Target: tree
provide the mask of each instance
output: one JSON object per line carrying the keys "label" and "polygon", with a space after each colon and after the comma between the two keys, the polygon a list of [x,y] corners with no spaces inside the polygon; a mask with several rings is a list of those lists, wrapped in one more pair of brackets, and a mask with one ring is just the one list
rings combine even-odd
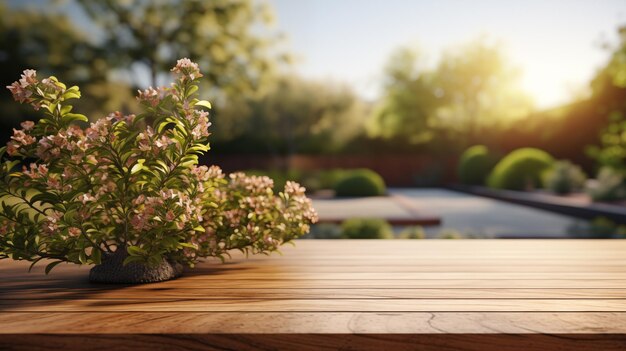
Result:
{"label": "tree", "polygon": [[432,136],[431,129],[435,113],[440,104],[437,87],[435,85],[433,73],[419,66],[419,55],[413,50],[406,48],[401,48],[394,53],[389,60],[385,69],[384,96],[375,111],[370,131],[372,135],[388,139],[398,137],[407,140],[411,143],[420,143],[429,141]]}
{"label": "tree", "polygon": [[614,46],[606,46],[611,52],[607,64],[599,70],[591,83],[592,93],[590,101],[594,108],[591,115],[588,119],[593,128],[586,127],[586,130],[597,130],[599,125],[605,125],[599,134],[599,139],[597,145],[588,146],[587,153],[601,166],[605,166],[626,173],[626,55],[626,25],[618,28],[618,43]]}
{"label": "tree", "polygon": [[277,62],[285,61],[288,57],[283,54],[274,55],[269,52],[278,37],[263,31],[272,20],[272,12],[267,5],[251,0],[226,0],[208,1],[186,0],[132,0],[126,1],[106,0],[100,1],[76,0],[102,31],[104,47],[109,48],[106,58],[116,66],[124,68],[142,66],[149,72],[151,86],[156,86],[160,74],[166,73],[170,64],[178,57],[187,57],[199,63],[206,73],[204,81],[210,83],[210,88],[232,95],[255,90],[265,82]]}
{"label": "tree", "polygon": [[438,119],[444,126],[455,129],[464,136],[469,144],[477,142],[479,129],[486,126],[501,125],[516,118],[526,116],[531,110],[532,105],[529,97],[521,91],[518,85],[518,72],[508,64],[500,47],[480,39],[443,54],[435,73],[439,90],[443,99],[442,106],[438,112]]}
{"label": "tree", "polygon": [[437,137],[452,134],[460,141],[458,146],[465,147],[476,142],[478,133],[481,128],[503,125],[517,117],[522,117],[529,113],[531,108],[530,99],[517,87],[517,72],[508,65],[499,46],[490,44],[484,40],[478,40],[444,53],[436,68],[430,69],[423,64],[420,56],[410,49],[401,49],[392,55],[385,70],[384,95],[374,115],[372,134],[386,138],[401,138],[413,144],[428,143]]}
{"label": "tree", "polygon": [[[228,107],[218,110],[216,118],[216,133],[225,133],[233,138],[250,141],[258,141],[264,145],[270,153],[291,156],[299,152],[308,151],[320,152],[336,150],[361,131],[366,115],[364,106],[351,90],[343,86],[307,80],[292,76],[285,76],[278,79],[261,96],[248,99],[240,103],[230,103]],[[235,123],[222,123],[222,121],[233,120],[232,115],[246,116],[244,120],[239,120]]]}
{"label": "tree", "polygon": [[4,91],[0,96],[0,105],[4,115],[0,122],[0,128],[4,134],[0,138],[6,140],[10,131],[24,119],[37,119],[36,114],[29,110],[12,103],[9,92],[4,87],[10,84],[21,71],[27,68],[34,68],[43,75],[48,75],[53,73],[67,77],[68,83],[85,87],[82,101],[77,105],[83,111],[91,115],[100,116],[112,110],[107,107],[112,103],[128,102],[127,105],[134,103],[130,87],[118,82],[109,81],[108,73],[109,67],[106,61],[101,58],[104,49],[99,47],[88,37],[65,15],[54,11],[43,13],[35,10],[8,8],[0,3],[0,84]]}

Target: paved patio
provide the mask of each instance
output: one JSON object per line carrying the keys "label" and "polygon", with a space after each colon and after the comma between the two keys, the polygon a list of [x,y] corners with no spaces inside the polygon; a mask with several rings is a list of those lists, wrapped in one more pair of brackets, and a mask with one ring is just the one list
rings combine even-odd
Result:
{"label": "paved patio", "polygon": [[314,205],[322,219],[332,218],[368,217],[383,218],[409,218],[417,214],[440,217],[442,222],[440,226],[425,226],[427,236],[433,236],[445,229],[452,229],[467,235],[482,237],[516,238],[521,237],[568,237],[570,230],[576,225],[586,225],[586,221],[533,208],[443,189],[433,188],[412,189],[408,188],[389,189],[390,196],[386,197],[335,199],[313,199]]}

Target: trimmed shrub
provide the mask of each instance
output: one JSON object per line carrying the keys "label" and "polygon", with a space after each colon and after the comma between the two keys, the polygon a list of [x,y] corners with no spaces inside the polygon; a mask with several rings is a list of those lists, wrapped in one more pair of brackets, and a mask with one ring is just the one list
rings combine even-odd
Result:
{"label": "trimmed shrub", "polygon": [[554,159],[547,153],[539,149],[531,148],[521,148],[510,153],[499,162],[497,164],[491,173],[488,179],[488,185],[493,188],[499,189],[522,190],[542,187],[542,174],[546,171],[553,165]]}
{"label": "trimmed shrub", "polygon": [[444,229],[437,234],[437,238],[440,239],[463,239],[463,235],[459,232],[455,230],[451,229]]}
{"label": "trimmed shrub", "polygon": [[330,169],[326,170],[320,170],[304,175],[300,181],[302,185],[312,192],[320,190],[334,189],[337,183],[347,175],[351,171],[343,169]]}
{"label": "trimmed shrub", "polygon": [[484,185],[487,178],[496,163],[496,157],[489,153],[489,151],[487,147],[483,145],[476,145],[467,149],[460,157],[457,170],[460,183],[470,185]]}
{"label": "trimmed shrub", "polygon": [[354,197],[379,196],[386,194],[386,187],[383,179],[380,175],[373,171],[368,169],[360,169],[351,171],[336,184],[334,189],[336,196],[343,197]]}
{"label": "trimmed shrub", "polygon": [[583,222],[578,222],[576,223],[568,229],[568,234],[573,237],[578,238],[590,238],[594,239],[617,238],[626,238],[626,226],[618,224],[605,217],[595,217],[592,221],[587,223]]}
{"label": "trimmed shrub", "polygon": [[423,239],[425,238],[425,234],[424,229],[420,226],[409,226],[405,228],[399,233],[399,234],[398,238],[403,239]]}
{"label": "trimmed shrub", "polygon": [[384,219],[366,218],[352,218],[344,221],[341,226],[343,238],[352,239],[388,239],[393,238],[393,232],[391,226]]}
{"label": "trimmed shrub", "polygon": [[310,233],[301,238],[310,239],[342,239],[342,233],[341,226],[336,224],[328,223],[320,223],[311,226]]}
{"label": "trimmed shrub", "polygon": [[566,194],[583,189],[587,177],[580,167],[566,160],[560,160],[555,163],[553,167],[544,174],[544,187],[553,192],[559,194]]}
{"label": "trimmed shrub", "polygon": [[599,172],[596,180],[590,182],[585,189],[593,201],[614,201],[626,198],[626,190],[624,186],[624,179],[621,173],[611,168],[605,167],[602,167]]}

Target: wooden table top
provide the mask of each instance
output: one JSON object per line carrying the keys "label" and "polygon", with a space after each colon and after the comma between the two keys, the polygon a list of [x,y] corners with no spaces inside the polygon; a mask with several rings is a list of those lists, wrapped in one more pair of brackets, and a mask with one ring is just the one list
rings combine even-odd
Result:
{"label": "wooden table top", "polygon": [[90,284],[87,280],[89,266],[59,265],[47,276],[43,274],[44,263],[27,274],[29,262],[0,261],[0,349],[126,349],[149,348],[153,350],[190,349],[345,349],[496,350],[521,349],[626,349],[626,240],[300,240],[295,247],[284,247],[281,255],[243,257],[237,253],[226,265],[215,261],[203,263],[177,280],[135,286]]}

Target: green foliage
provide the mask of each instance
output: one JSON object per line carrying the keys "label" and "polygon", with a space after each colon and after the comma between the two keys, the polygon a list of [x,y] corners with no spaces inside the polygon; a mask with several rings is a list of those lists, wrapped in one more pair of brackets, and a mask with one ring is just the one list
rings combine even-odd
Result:
{"label": "green foliage", "polygon": [[423,227],[419,226],[409,226],[405,228],[399,233],[398,238],[403,239],[424,239],[425,237],[425,233]]}
{"label": "green foliage", "polygon": [[[224,258],[232,248],[249,253],[266,253],[277,250],[278,246],[306,233],[317,217],[301,186],[288,181],[280,193],[272,192],[272,179],[235,173],[227,179],[218,167],[198,166],[198,156],[208,151],[208,102],[197,99],[198,83],[202,76],[196,63],[182,58],[172,70],[177,78],[170,88],[140,90],[138,98],[145,110],[137,116],[115,112],[83,129],[88,117],[74,112],[71,102],[82,95],[77,86],[68,87],[53,76],[40,80],[34,70],[25,70],[20,80],[8,87],[16,101],[29,104],[42,115],[38,122],[22,122],[22,129],[16,130],[7,146],[0,148],[0,197],[2,201],[0,215],[0,257],[37,262],[44,258],[56,260],[46,268],[46,273],[59,262],[82,264],[99,264],[104,256],[124,249],[129,255],[125,262],[138,262],[155,266],[164,259],[192,266],[204,257]],[[22,162],[27,165],[22,172],[15,168]]]}
{"label": "green foliage", "polygon": [[348,87],[293,77],[279,77],[262,92],[252,97],[239,99],[220,109],[216,121],[221,133],[228,138],[238,137],[244,140],[258,140],[267,152],[286,155],[293,155],[299,152],[332,152],[337,150],[361,131],[366,114],[363,105],[356,95]]}
{"label": "green foliage", "polygon": [[[613,52],[607,65],[599,74],[599,75],[606,74],[607,78],[609,78],[612,85],[619,88],[626,88],[626,26],[623,25],[618,28],[618,42],[617,46],[612,48]],[[597,84],[594,84],[594,88],[598,88]]]}
{"label": "green foliage", "polygon": [[343,197],[354,197],[377,196],[383,196],[386,192],[386,187],[384,181],[380,175],[373,171],[368,169],[358,169],[356,170],[352,170],[337,183],[334,188],[336,196]]}
{"label": "green foliage", "polygon": [[595,217],[589,224],[583,223],[577,223],[570,228],[568,232],[571,236],[579,238],[608,239],[609,238],[626,238],[626,225],[616,223],[605,217]]}
{"label": "green foliage", "polygon": [[368,218],[352,218],[344,221],[341,226],[343,238],[350,239],[388,239],[393,238],[393,232],[391,227],[384,219]]}
{"label": "green foliage", "polygon": [[560,160],[555,163],[552,168],[545,173],[543,179],[545,188],[559,194],[567,194],[576,191],[581,190],[583,187],[587,178],[585,174],[580,167],[566,160]]}
{"label": "green foliage", "polygon": [[614,201],[626,198],[626,188],[624,185],[624,177],[622,173],[611,168],[607,167],[602,167],[598,173],[596,180],[591,182],[586,189],[587,192],[593,201]]}
{"label": "green foliage", "polygon": [[301,183],[310,191],[316,191],[321,190],[334,189],[337,183],[345,177],[350,174],[351,170],[347,169],[328,169],[324,170],[319,170],[311,172],[303,173],[302,178],[300,178]]}
{"label": "green foliage", "polygon": [[[102,116],[110,111],[124,106],[126,110],[139,107],[129,86],[121,82],[107,82],[109,66],[102,56],[100,49],[84,32],[74,24],[69,16],[60,11],[37,11],[32,8],[21,8],[17,6],[5,6],[3,2],[0,6],[0,65],[0,81],[3,87],[10,82],[26,67],[37,67],[41,74],[62,74],[69,86],[81,85],[83,98],[74,101],[74,106],[87,115]],[[0,108],[3,112],[0,121],[0,139],[3,143],[9,139],[12,128],[18,128],[21,121],[39,117],[31,109],[14,103],[8,94],[0,94]]]}
{"label": "green foliage", "polygon": [[462,184],[473,185],[484,185],[487,178],[497,161],[494,155],[491,154],[486,146],[482,145],[476,145],[467,149],[460,157],[458,165],[458,174],[459,180]]}
{"label": "green foliage", "polygon": [[103,52],[108,62],[115,62],[118,67],[124,69],[138,65],[145,67],[150,74],[152,86],[156,86],[158,76],[168,71],[170,63],[177,57],[187,57],[211,69],[205,81],[208,87],[215,89],[214,93],[224,93],[230,96],[236,96],[257,90],[266,83],[277,63],[289,61],[289,57],[273,45],[278,39],[276,34],[269,30],[273,17],[273,12],[267,4],[246,0],[199,1],[191,0],[139,1],[102,1],[78,0],[77,2],[99,30],[107,50]]}
{"label": "green foliage", "polygon": [[463,239],[463,235],[459,232],[455,230],[451,229],[444,229],[437,234],[437,239]]}
{"label": "green foliage", "polygon": [[342,239],[342,231],[340,226],[336,224],[326,223],[319,223],[312,226],[310,233],[302,238],[317,239]]}
{"label": "green foliage", "polygon": [[512,152],[499,161],[489,176],[488,182],[488,186],[498,189],[523,190],[541,187],[542,174],[546,171],[553,165],[554,161],[552,157],[547,153],[541,150],[533,148],[521,148]]}
{"label": "green foliage", "polygon": [[386,68],[385,77],[384,97],[375,110],[373,121],[370,131],[371,135],[382,137],[386,139],[401,138],[412,144],[435,142],[439,132],[456,135],[459,143],[464,146],[479,140],[479,132],[486,128],[499,127],[526,115],[531,111],[531,101],[519,87],[519,75],[515,69],[509,66],[501,48],[481,38],[456,49],[444,52],[435,69],[428,69],[423,63],[419,54],[409,49],[402,49],[393,54]]}
{"label": "green foliage", "polygon": [[394,52],[385,68],[385,79],[384,96],[374,112],[373,124],[369,127],[372,135],[381,137],[386,139],[399,138],[406,140],[410,143],[417,144],[428,142],[433,136],[430,126],[435,118],[435,114],[440,105],[440,100],[437,95],[437,84],[435,75],[431,72],[421,69],[419,62],[419,56],[415,51],[404,48]]}
{"label": "green foliage", "polygon": [[611,168],[622,172],[626,172],[626,121],[622,112],[614,111],[609,116],[609,123],[600,134],[600,145],[592,146],[587,149],[588,155],[595,159],[598,164],[602,166]]}

